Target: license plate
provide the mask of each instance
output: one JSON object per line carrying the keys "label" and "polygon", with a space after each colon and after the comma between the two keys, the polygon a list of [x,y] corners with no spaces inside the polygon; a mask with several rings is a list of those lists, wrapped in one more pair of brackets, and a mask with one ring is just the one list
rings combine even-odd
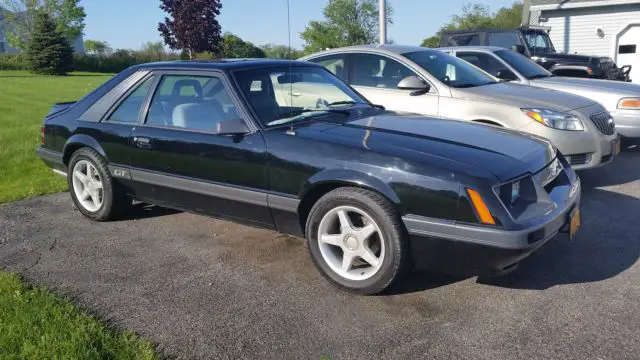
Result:
{"label": "license plate", "polygon": [[581,227],[581,213],[579,208],[576,208],[573,212],[571,216],[569,230],[569,239],[572,240]]}
{"label": "license plate", "polygon": [[613,154],[614,156],[619,154],[621,151],[621,143],[620,139],[615,139],[613,143]]}

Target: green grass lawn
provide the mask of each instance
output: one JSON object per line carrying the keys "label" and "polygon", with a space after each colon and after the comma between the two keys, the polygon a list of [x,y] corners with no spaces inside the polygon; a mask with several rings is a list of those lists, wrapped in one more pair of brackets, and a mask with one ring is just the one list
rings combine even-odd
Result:
{"label": "green grass lawn", "polygon": [[[42,288],[25,285],[13,274],[0,270],[0,359],[157,359],[153,345],[127,332],[120,332],[107,327],[85,312],[73,306],[71,302]],[[65,179],[52,173],[33,153],[40,142],[40,128],[43,119],[53,103],[78,100],[84,95],[109,79],[113,75],[77,73],[65,77],[37,76],[18,71],[0,71],[0,203],[12,201],[65,190],[67,186]]]}
{"label": "green grass lawn", "polygon": [[36,157],[34,152],[40,141],[40,127],[44,117],[54,103],[77,100],[113,76],[108,74],[76,73],[66,77],[38,76],[20,71],[0,71],[0,203],[12,201],[65,190],[66,182],[62,177],[55,175]]}
{"label": "green grass lawn", "polygon": [[107,327],[94,319],[91,315],[74,307],[68,300],[57,296],[42,288],[25,286],[15,275],[0,271],[0,359],[157,359],[153,345],[127,332],[120,332]]}

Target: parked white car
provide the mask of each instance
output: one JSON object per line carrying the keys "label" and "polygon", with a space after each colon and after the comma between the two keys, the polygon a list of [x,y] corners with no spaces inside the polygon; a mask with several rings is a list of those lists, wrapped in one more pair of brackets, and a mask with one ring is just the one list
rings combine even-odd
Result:
{"label": "parked white car", "polygon": [[606,108],[614,119],[617,131],[626,143],[640,143],[640,85],[626,82],[594,79],[555,76],[534,61],[514,51],[502,48],[488,47],[461,47],[441,48],[440,50],[462,59],[503,80],[526,85],[562,91],[582,96],[598,102]]}

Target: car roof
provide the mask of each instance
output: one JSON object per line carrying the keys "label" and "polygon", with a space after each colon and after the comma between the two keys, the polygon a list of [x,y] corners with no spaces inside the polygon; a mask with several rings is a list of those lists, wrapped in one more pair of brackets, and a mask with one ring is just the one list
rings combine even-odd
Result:
{"label": "car roof", "polygon": [[510,50],[505,48],[493,46],[457,46],[453,47],[446,47],[436,48],[433,50],[447,51],[451,50],[458,51],[464,51],[462,50],[471,51],[475,51],[494,52],[504,50]]}
{"label": "car roof", "polygon": [[196,60],[185,60],[156,62],[137,65],[134,67],[141,70],[150,69],[169,69],[192,70],[203,70],[212,69],[225,71],[229,71],[245,69],[249,69],[290,66],[296,67],[307,66],[321,67],[320,65],[296,60],[266,59],[239,58],[237,59]]}
{"label": "car roof", "polygon": [[330,49],[317,53],[302,58],[303,60],[310,57],[314,58],[322,55],[326,55],[338,53],[343,52],[360,51],[382,53],[388,53],[402,55],[408,53],[419,51],[432,51],[436,49],[432,49],[418,46],[389,44],[385,44],[383,45],[359,45]]}

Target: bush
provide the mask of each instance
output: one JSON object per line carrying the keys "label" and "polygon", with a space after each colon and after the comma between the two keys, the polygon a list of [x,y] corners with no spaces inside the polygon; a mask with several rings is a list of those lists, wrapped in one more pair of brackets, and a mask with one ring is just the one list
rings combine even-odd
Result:
{"label": "bush", "polygon": [[129,67],[134,65],[152,62],[163,61],[180,60],[180,54],[168,54],[148,53],[136,51],[123,50],[119,50],[108,56],[90,55],[76,55],[74,58],[74,68],[76,71],[110,73],[117,73]]}
{"label": "bush", "polygon": [[29,70],[29,65],[27,61],[26,56],[22,54],[0,54],[0,70]]}
{"label": "bush", "polygon": [[56,24],[46,12],[38,12],[36,18],[26,54],[31,70],[36,74],[59,75],[64,75],[71,71],[73,59],[73,50],[69,43],[60,30],[56,28]]}

